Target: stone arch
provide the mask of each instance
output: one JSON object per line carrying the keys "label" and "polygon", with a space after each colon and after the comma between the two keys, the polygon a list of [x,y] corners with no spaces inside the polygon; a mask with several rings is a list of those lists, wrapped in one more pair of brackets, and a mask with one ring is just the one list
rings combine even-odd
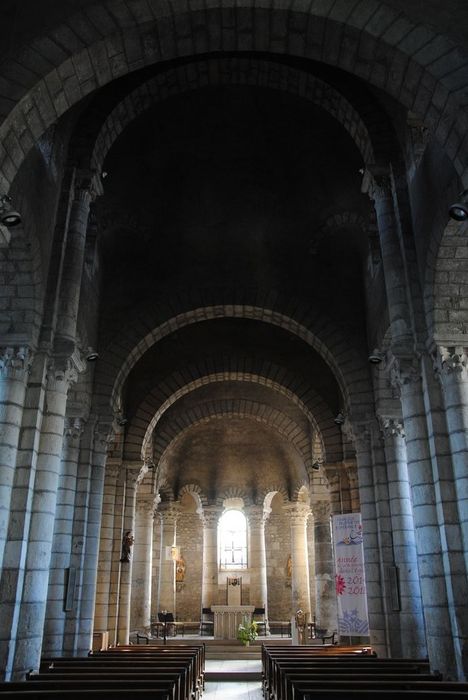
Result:
{"label": "stone arch", "polygon": [[308,484],[307,485],[304,480],[303,482],[297,482],[295,486],[292,490],[291,497],[291,502],[301,502],[310,503],[310,494]]}
{"label": "stone arch", "polygon": [[[295,7],[283,9],[277,0],[268,8],[255,7],[249,3],[241,8],[231,0],[190,12],[154,2],[141,6],[139,14],[134,16],[119,0],[109,0],[99,20],[99,38],[86,8],[69,18],[70,24],[80,26],[80,39],[75,35],[71,45],[69,26],[64,24],[55,27],[46,36],[34,38],[28,45],[22,45],[12,62],[18,61],[28,77],[22,83],[9,80],[11,93],[4,96],[16,103],[0,127],[0,141],[6,145],[0,171],[0,188],[6,193],[32,142],[78,101],[96,89],[139,68],[162,61],[191,55],[235,51],[262,51],[304,57],[338,67],[383,90],[422,118],[440,141],[461,176],[465,172],[468,146],[464,143],[467,121],[466,111],[460,102],[460,89],[465,83],[466,55],[446,36],[443,41],[425,25],[417,25],[406,19],[405,42],[396,28],[400,19],[398,12],[376,0],[350,10],[348,4],[311,6],[310,11],[304,12]],[[431,44],[433,61],[425,66],[423,48]],[[66,87],[57,89],[57,75],[67,75]],[[43,58],[46,44],[52,49],[46,61],[37,62],[37,54]],[[337,51],[345,28],[347,51]],[[445,57],[444,71],[438,69],[438,57]],[[5,75],[16,74],[5,61]],[[413,91],[404,89],[405,82],[417,86]],[[372,17],[377,14],[380,22],[373,24]]]}
{"label": "stone arch", "polygon": [[344,96],[330,84],[310,74],[287,65],[259,59],[237,57],[223,58],[217,57],[203,60],[191,65],[189,71],[186,65],[181,65],[159,74],[130,93],[112,110],[98,133],[91,156],[91,169],[96,172],[102,172],[105,158],[115,142],[132,121],[159,102],[193,90],[220,85],[251,85],[285,91],[309,101],[326,111],[344,127],[360,152],[364,163],[371,164],[376,160],[370,134],[360,115]]}
{"label": "stone arch", "polygon": [[167,387],[159,387],[152,401],[147,397],[132,422],[126,444],[140,445],[144,459],[151,459],[148,450],[151,445],[151,437],[158,422],[167,409],[183,396],[205,384],[227,381],[238,381],[262,384],[285,396],[299,407],[317,432],[322,435],[324,453],[329,455],[330,461],[335,461],[341,456],[341,434],[333,419],[333,414],[316,392],[307,385],[300,386],[282,369],[273,365],[259,368],[262,372],[248,371],[242,366],[235,366],[214,372],[202,367],[192,368],[188,375],[194,377],[190,382],[176,375],[167,380]]}
{"label": "stone arch", "polygon": [[262,491],[259,492],[259,498],[263,503],[265,510],[271,509],[271,503],[275,495],[279,493],[282,495],[284,503],[290,499],[290,495],[286,490],[283,485],[275,484],[271,484]]}
{"label": "stone arch", "polygon": [[252,499],[248,494],[242,487],[238,486],[230,486],[225,489],[217,495],[216,500],[217,505],[221,507],[223,506],[225,500],[230,499],[242,499],[244,508],[247,506],[252,505]]}
{"label": "stone arch", "polygon": [[[281,429],[280,425],[272,426],[271,422],[267,420],[262,420],[260,416],[254,416],[246,414],[231,412],[227,412],[223,415],[215,414],[210,418],[215,419],[221,419],[225,417],[236,418],[247,418],[250,420],[263,423],[275,429],[278,434],[285,438],[292,444],[296,451],[302,459],[306,468],[310,465],[311,461],[310,455],[305,454],[304,450],[300,448],[287,431]],[[163,445],[156,445],[156,451],[154,455],[154,461],[159,466],[160,472],[165,474],[163,467],[166,463],[165,457],[167,452],[184,437],[186,433],[196,426],[207,422],[207,417],[192,422],[187,426],[182,428],[170,439],[166,439]]]}
{"label": "stone arch", "polygon": [[[114,414],[120,410],[120,393],[129,373],[147,350],[161,339],[186,326],[206,320],[225,318],[240,318],[270,323],[298,336],[313,348],[329,366],[335,377],[343,396],[346,410],[363,410],[372,400],[368,368],[365,362],[367,352],[364,346],[360,354],[343,331],[316,310],[299,307],[294,308],[295,317],[281,311],[269,300],[263,300],[263,306],[259,305],[260,299],[254,299],[252,304],[225,303],[201,306],[182,311],[153,309],[153,313],[148,317],[143,314],[132,326],[121,333],[116,341],[110,344],[102,354],[96,378],[95,395],[104,413],[108,408],[109,397]],[[285,303],[285,309],[291,308],[291,301]]]}
{"label": "stone arch", "polygon": [[185,484],[179,488],[176,495],[179,501],[185,494],[189,494],[195,501],[197,505],[197,512],[202,510],[206,504],[207,506],[208,500],[202,489],[199,484],[192,482],[193,483]]}
{"label": "stone arch", "polygon": [[157,463],[169,445],[179,433],[192,427],[216,418],[246,418],[270,426],[289,441],[301,456],[306,467],[311,465],[312,460],[310,446],[310,436],[294,421],[282,412],[265,404],[245,399],[228,400],[211,401],[200,404],[195,408],[180,415],[164,429],[163,434],[156,434],[153,443],[153,459]]}

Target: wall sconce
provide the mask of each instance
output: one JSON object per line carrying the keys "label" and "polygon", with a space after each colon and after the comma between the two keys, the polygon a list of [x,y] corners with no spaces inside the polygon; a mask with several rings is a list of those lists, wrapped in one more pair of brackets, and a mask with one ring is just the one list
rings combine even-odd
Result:
{"label": "wall sconce", "polygon": [[99,355],[96,350],[89,346],[86,355],[86,360],[89,362],[94,362],[98,360],[99,359]]}
{"label": "wall sconce", "polygon": [[0,223],[9,228],[14,228],[22,223],[22,218],[19,212],[15,211],[11,206],[11,198],[7,195],[0,195]]}
{"label": "wall sconce", "polygon": [[345,418],[342,412],[340,411],[334,420],[335,424],[340,425],[341,425],[345,422]]}
{"label": "wall sconce", "polygon": [[464,190],[459,196],[459,201],[453,204],[449,208],[449,216],[454,220],[460,222],[466,221],[468,218],[468,190]]}
{"label": "wall sconce", "polygon": [[383,355],[381,351],[379,349],[375,348],[370,354],[368,358],[368,361],[372,364],[380,364],[383,360]]}

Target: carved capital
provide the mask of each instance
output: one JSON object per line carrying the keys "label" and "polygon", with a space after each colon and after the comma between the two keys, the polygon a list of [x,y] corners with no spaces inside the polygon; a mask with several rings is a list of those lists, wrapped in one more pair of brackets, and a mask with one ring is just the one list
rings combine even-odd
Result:
{"label": "carved capital", "polygon": [[217,506],[204,506],[202,511],[199,511],[199,515],[204,527],[210,529],[216,528],[218,524],[219,519],[222,515],[223,509]]}
{"label": "carved capital", "polygon": [[247,507],[245,510],[245,513],[249,523],[249,527],[255,527],[260,528],[265,522],[268,518],[271,511],[265,511],[263,506],[257,505]]}
{"label": "carved capital", "polygon": [[47,366],[47,388],[52,391],[67,393],[70,386],[77,382],[79,373],[84,370],[75,360],[73,357],[68,357],[54,356],[49,359]]}
{"label": "carved capital", "polygon": [[312,511],[314,518],[315,522],[321,523],[328,522],[332,512],[331,505],[329,501],[318,501],[312,504]]}
{"label": "carved capital", "polygon": [[154,515],[157,504],[156,502],[155,496],[152,494],[148,496],[138,496],[136,500],[136,511],[140,514],[145,517],[153,517]]}
{"label": "carved capital", "polygon": [[402,419],[388,416],[379,415],[378,417],[380,429],[384,440],[389,440],[395,438],[404,438],[405,434],[404,427]]}
{"label": "carved capital", "polygon": [[363,178],[361,190],[363,193],[367,193],[370,198],[376,202],[377,201],[386,198],[392,197],[392,181],[391,174],[388,168],[376,165],[369,164],[363,174]]}
{"label": "carved capital", "polygon": [[103,189],[99,177],[95,171],[87,169],[79,169],[76,173],[74,192],[74,200],[89,206],[97,197],[103,194]]}
{"label": "carved capital", "polygon": [[402,391],[406,388],[416,384],[422,381],[420,361],[416,355],[401,356],[397,357],[392,356],[388,364],[389,380],[397,395],[400,396]]}
{"label": "carved capital", "polygon": [[95,427],[94,432],[94,447],[102,451],[107,451],[110,445],[114,439],[114,435],[113,424],[109,422],[98,422]]}
{"label": "carved capital", "polygon": [[165,527],[174,526],[180,514],[180,505],[174,501],[166,502],[168,501],[159,503],[157,511]]}
{"label": "carved capital", "polygon": [[0,347],[0,379],[21,379],[25,377],[32,363],[32,354],[27,346],[18,345],[14,346],[4,346]]}
{"label": "carved capital", "polygon": [[79,417],[66,417],[64,424],[64,437],[70,440],[80,440],[83,434],[85,422],[83,418]]}
{"label": "carved capital", "polygon": [[456,377],[464,380],[468,379],[468,347],[456,346],[449,347],[443,346],[439,346],[433,353],[434,368],[436,375],[443,383],[446,378],[451,377]]}
{"label": "carved capital", "polygon": [[300,502],[296,502],[285,505],[284,508],[287,513],[289,517],[290,522],[292,526],[300,526],[305,524],[311,512],[310,506],[306,503]]}

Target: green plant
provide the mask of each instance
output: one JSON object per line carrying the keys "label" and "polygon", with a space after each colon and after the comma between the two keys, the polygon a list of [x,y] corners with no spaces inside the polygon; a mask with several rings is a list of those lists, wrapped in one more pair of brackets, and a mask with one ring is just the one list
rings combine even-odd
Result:
{"label": "green plant", "polygon": [[246,617],[244,617],[243,622],[239,625],[237,637],[241,642],[245,645],[253,641],[257,638],[257,624],[255,621],[251,621]]}

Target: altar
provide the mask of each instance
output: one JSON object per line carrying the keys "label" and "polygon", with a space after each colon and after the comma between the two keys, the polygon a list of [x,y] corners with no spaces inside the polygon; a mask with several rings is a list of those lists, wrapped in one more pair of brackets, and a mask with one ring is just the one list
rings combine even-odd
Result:
{"label": "altar", "polygon": [[250,622],[254,610],[254,606],[246,605],[212,605],[211,609],[214,614],[214,639],[236,639],[239,626],[247,616]]}

